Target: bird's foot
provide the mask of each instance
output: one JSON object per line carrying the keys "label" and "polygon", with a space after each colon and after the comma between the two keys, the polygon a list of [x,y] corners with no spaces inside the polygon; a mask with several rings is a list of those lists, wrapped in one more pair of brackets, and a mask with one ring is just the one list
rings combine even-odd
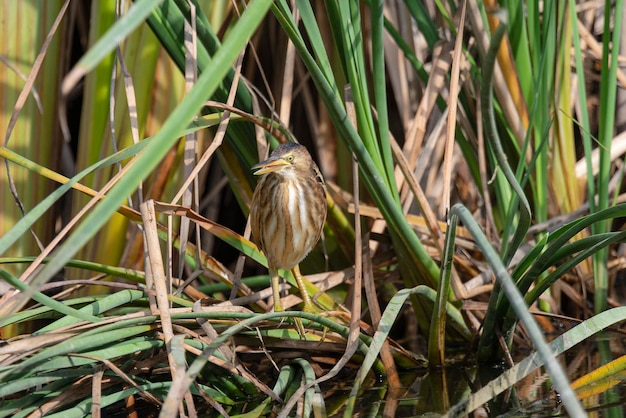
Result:
{"label": "bird's foot", "polygon": [[275,300],[274,302],[273,311],[276,312],[283,312],[285,311],[284,308],[281,303],[280,300]]}
{"label": "bird's foot", "polygon": [[310,313],[317,314],[325,312],[324,310],[316,305],[309,299],[308,300],[304,300],[304,303],[302,311],[305,312]]}

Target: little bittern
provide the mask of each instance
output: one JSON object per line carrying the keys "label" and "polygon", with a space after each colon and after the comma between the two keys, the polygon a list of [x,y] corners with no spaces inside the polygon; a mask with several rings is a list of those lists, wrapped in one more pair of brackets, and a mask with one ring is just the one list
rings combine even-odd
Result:
{"label": "little bittern", "polygon": [[253,238],[268,259],[268,267],[274,299],[274,311],[282,311],[283,307],[280,301],[278,269],[292,270],[302,296],[305,311],[314,311],[310,296],[306,290],[298,265],[304,259],[317,243],[321,235],[327,212],[325,183],[317,166],[304,146],[294,143],[286,143],[277,147],[268,159],[252,167],[256,175],[261,175],[252,199],[250,221]]}

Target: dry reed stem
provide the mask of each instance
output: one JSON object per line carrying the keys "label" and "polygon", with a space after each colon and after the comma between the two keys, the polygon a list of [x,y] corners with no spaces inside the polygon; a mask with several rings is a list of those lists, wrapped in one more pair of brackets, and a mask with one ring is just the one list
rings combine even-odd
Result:
{"label": "dry reed stem", "polygon": [[[167,349],[167,355],[173,382],[183,378],[185,373],[184,369],[179,369],[173,355],[171,343],[174,336],[170,311],[169,294],[167,280],[165,272],[157,230],[156,214],[154,201],[150,199],[141,204],[140,207],[143,223],[146,251],[146,280],[150,275],[152,278],[152,285],[156,293],[156,300],[158,308],[158,312],[151,312],[159,315],[161,319],[161,327],[163,331],[164,339]],[[148,275],[148,265],[150,273]]]}
{"label": "dry reed stem", "polygon": [[460,13],[461,13],[459,25],[452,56],[452,63],[448,101],[448,113],[445,146],[443,164],[443,182],[442,203],[439,214],[441,219],[445,219],[450,209],[450,200],[452,181],[452,174],[453,168],[452,164],[455,141],[457,112],[458,104],[460,71],[463,58],[463,38],[465,23],[465,17],[467,0],[464,0]]}

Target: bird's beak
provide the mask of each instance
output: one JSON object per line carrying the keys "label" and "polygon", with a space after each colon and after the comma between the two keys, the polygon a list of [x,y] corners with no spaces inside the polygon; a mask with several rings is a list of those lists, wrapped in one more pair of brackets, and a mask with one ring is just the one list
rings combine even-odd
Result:
{"label": "bird's beak", "polygon": [[254,175],[262,175],[268,173],[277,171],[286,166],[290,165],[290,163],[284,159],[280,157],[272,157],[255,165],[251,169]]}

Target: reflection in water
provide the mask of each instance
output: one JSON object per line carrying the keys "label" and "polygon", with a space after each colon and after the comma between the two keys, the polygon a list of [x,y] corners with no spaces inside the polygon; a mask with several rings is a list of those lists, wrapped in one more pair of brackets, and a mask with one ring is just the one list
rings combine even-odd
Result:
{"label": "reflection in water", "polygon": [[[377,411],[377,416],[434,416],[445,413],[453,406],[486,385],[507,370],[506,365],[484,366],[466,366],[462,363],[455,363],[444,368],[423,370],[402,374],[403,389],[395,392],[373,388],[371,393],[364,393],[358,403],[360,413]],[[626,355],[623,335],[613,333],[604,335],[575,347],[558,357],[584,406],[591,416],[625,416],[622,405],[626,404]],[[515,385],[494,398],[480,410],[474,411],[473,416],[500,416],[504,417],[533,416],[537,417],[563,415],[565,411],[545,369],[541,368],[518,381]],[[613,361],[605,371],[605,376],[600,374],[602,357]],[[515,358],[516,364],[530,353],[526,352]],[[597,380],[590,380],[596,375],[600,375]]]}

